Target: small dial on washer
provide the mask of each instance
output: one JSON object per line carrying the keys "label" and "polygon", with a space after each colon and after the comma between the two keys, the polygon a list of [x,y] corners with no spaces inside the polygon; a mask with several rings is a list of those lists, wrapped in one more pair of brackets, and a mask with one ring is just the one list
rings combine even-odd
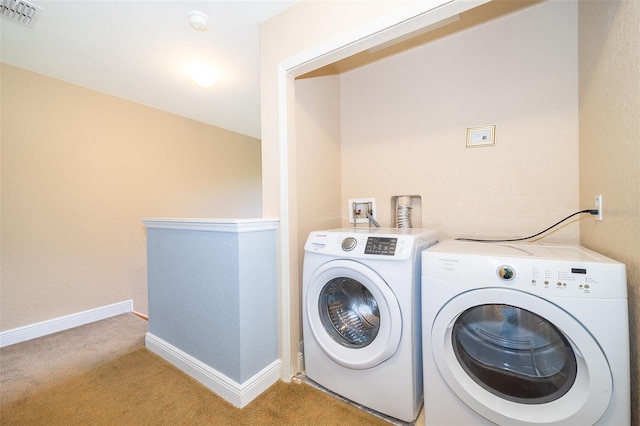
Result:
{"label": "small dial on washer", "polygon": [[349,251],[353,250],[356,246],[357,245],[357,241],[355,238],[351,237],[346,237],[342,242],[342,247],[343,251]]}
{"label": "small dial on washer", "polygon": [[508,281],[514,279],[516,274],[514,268],[508,265],[501,265],[497,270],[497,275],[502,279]]}

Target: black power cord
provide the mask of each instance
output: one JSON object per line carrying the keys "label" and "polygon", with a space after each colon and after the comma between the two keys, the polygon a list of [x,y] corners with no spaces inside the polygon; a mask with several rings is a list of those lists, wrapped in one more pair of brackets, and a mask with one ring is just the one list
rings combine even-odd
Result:
{"label": "black power cord", "polygon": [[578,211],[568,216],[542,231],[530,236],[521,238],[509,239],[482,239],[460,238],[455,239],[461,241],[480,242],[512,242],[523,241],[531,239],[541,235],[554,228],[569,219],[577,215],[581,214],[588,213],[592,215],[598,215],[598,209],[586,209],[584,210]]}

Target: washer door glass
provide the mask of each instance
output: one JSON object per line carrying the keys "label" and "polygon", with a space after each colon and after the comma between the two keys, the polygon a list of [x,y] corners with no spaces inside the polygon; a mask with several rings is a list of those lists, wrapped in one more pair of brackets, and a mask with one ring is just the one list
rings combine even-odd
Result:
{"label": "washer door glass", "polygon": [[318,306],[319,315],[326,331],[336,342],[347,347],[360,348],[367,346],[376,338],[380,325],[380,314],[376,299],[363,284],[351,278],[339,277],[331,280],[325,285],[320,294]]}
{"label": "washer door glass", "polygon": [[457,358],[469,375],[481,386],[490,392],[508,400],[526,404],[538,404],[550,402],[564,396],[576,380],[577,366],[575,354],[568,340],[553,324],[541,317],[525,309],[505,304],[489,304],[470,308],[461,314],[454,323],[452,335],[452,344]]}
{"label": "washer door glass", "polygon": [[397,352],[402,336],[402,316],[398,301],[394,293],[384,279],[376,272],[367,266],[355,261],[347,260],[334,260],[324,264],[313,273],[304,289],[304,316],[309,328],[310,335],[305,335],[303,339],[313,338],[325,354],[336,363],[352,369],[364,369],[373,367],[387,360]]}

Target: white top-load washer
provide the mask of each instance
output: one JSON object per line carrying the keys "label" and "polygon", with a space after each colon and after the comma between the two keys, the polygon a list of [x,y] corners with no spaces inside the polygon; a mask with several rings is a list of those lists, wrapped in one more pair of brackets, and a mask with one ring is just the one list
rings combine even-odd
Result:
{"label": "white top-load washer", "polygon": [[443,242],[423,252],[422,292],[425,398],[425,420],[427,425],[497,424],[502,425],[630,425],[630,381],[628,313],[625,265],[580,246],[525,243],[485,243],[453,241]]}
{"label": "white top-load washer", "polygon": [[415,420],[422,405],[421,333],[420,328],[420,267],[422,250],[437,242],[437,232],[423,229],[347,228],[334,230],[312,232],[306,241],[303,272],[303,328],[305,369],[307,377],[328,389],[352,401],[389,416],[409,422]]}

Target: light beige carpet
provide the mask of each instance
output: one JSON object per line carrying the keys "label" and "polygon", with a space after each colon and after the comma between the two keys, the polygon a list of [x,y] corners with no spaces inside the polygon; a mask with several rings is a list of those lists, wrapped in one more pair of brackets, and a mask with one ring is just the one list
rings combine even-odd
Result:
{"label": "light beige carpet", "polygon": [[144,348],[145,321],[130,313],[0,349],[0,424],[7,425],[390,425],[385,420],[304,383],[290,383],[278,382],[243,409],[236,408],[187,375]]}

